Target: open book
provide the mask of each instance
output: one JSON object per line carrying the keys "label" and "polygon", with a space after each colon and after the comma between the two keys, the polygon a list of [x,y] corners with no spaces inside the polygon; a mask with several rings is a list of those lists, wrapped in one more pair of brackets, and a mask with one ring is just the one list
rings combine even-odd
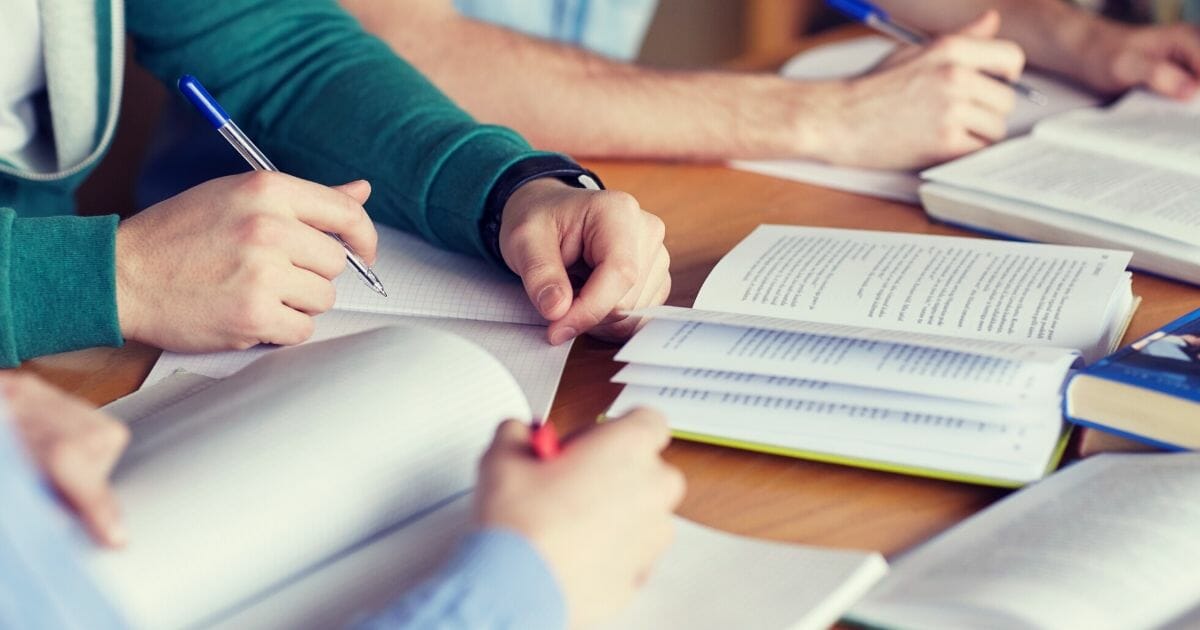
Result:
{"label": "open book", "polygon": [[1016,485],[1040,478],[1056,460],[1062,446],[1061,389],[1072,365],[1106,355],[1120,340],[1136,306],[1126,266],[1129,252],[913,234],[768,225],[760,226],[720,261],[701,288],[693,309],[659,307],[638,312],[653,319],[615,357],[628,363],[613,379],[627,385],[609,411],[617,414],[640,404],[664,410],[678,437],[834,462],[985,483]]}
{"label": "open book", "polygon": [[891,573],[848,615],[852,621],[876,628],[920,628],[924,630],[1087,628],[1091,630],[1119,630],[1200,627],[1200,546],[1195,537],[1200,528],[1200,454],[1172,455],[1102,455],[1074,465],[998,503],[899,559]]}
{"label": "open book", "polygon": [[[737,169],[915,204],[919,202],[918,195],[920,180],[916,172],[871,169],[837,166],[813,161],[780,159],[776,160],[739,160],[731,162],[731,166]],[[791,59],[780,71],[783,76],[797,80],[816,81],[847,78],[867,73],[895,50],[897,44],[889,38],[871,35],[833,43],[803,52]],[[1047,104],[1039,105],[1018,97],[1008,123],[1009,136],[1027,134],[1038,120],[1070,110],[1092,106],[1100,102],[1099,98],[1058,78],[1028,69],[1020,79],[1047,96]]]}
{"label": "open book", "polygon": [[[174,400],[155,399],[147,406],[128,399],[111,410],[126,415],[134,437],[113,478],[132,541],[124,551],[94,550],[88,561],[100,584],[136,628],[196,627],[290,629],[345,627],[387,605],[433,570],[470,526],[470,497],[479,459],[503,417],[529,419],[531,412],[516,382],[493,356],[463,338],[434,329],[389,327],[271,352],[224,380],[175,375],[135,396],[146,396],[183,378]],[[744,539],[680,520],[677,539],[629,610],[611,628],[663,627],[679,622],[697,629],[748,624],[765,628],[828,626],[882,575],[886,566],[878,554],[813,548]]]}
{"label": "open book", "polygon": [[1040,122],[1029,137],[1012,140],[921,174],[931,182],[921,187],[921,197],[930,216],[966,227],[1029,240],[1133,250],[1132,267],[1200,284],[1200,144],[1200,99],[1184,104],[1142,92],[1133,92],[1109,109],[1091,109],[1072,112]]}
{"label": "open book", "polygon": [[[542,416],[548,413],[572,343],[552,347],[546,340],[545,321],[530,303],[518,278],[483,261],[432,246],[416,236],[376,224],[379,235],[378,254],[374,269],[391,294],[387,299],[375,293],[353,273],[343,273],[335,282],[337,297],[333,311],[318,316],[312,342],[337,337],[387,325],[417,325],[437,328],[471,339],[499,358],[519,382],[535,414]],[[202,354],[164,353],[142,386],[151,386],[177,370],[213,377],[226,377],[275,347],[261,346],[249,350]]]}

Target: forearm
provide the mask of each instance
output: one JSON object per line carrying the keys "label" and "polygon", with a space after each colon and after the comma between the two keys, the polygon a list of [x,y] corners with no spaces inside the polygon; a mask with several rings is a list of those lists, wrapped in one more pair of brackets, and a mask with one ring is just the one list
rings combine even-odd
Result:
{"label": "forearm", "polygon": [[467,19],[448,7],[434,7],[406,1],[345,0],[341,1],[365,26],[418,68],[463,107],[482,120],[513,127],[540,148],[583,156],[688,159],[712,159],[778,157],[816,157],[822,153],[819,135],[819,89],[773,76],[712,72],[659,71],[618,62],[587,52]]}
{"label": "forearm", "polygon": [[909,0],[880,0],[879,5],[899,20],[934,33],[942,33],[955,30],[989,9],[996,9],[1001,15],[1001,29],[999,37],[1017,42],[1023,49],[1031,65],[1069,76],[1076,76],[1082,56],[1086,55],[1089,35],[1094,28],[1119,28],[1104,19],[1059,0],[943,0],[936,2]]}

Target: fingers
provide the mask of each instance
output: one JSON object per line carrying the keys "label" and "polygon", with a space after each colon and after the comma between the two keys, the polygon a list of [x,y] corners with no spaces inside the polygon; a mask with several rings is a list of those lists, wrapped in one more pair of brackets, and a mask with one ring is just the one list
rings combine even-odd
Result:
{"label": "fingers", "polygon": [[281,288],[283,303],[290,308],[310,316],[323,313],[333,308],[336,296],[333,284],[327,279],[305,269],[293,268],[286,275]]}
{"label": "fingers", "polygon": [[[669,296],[671,288],[671,279],[669,270],[670,258],[665,247],[660,245],[645,282],[633,290],[638,293],[621,301],[629,306],[618,310],[634,310],[663,304]],[[616,342],[632,336],[644,323],[643,318],[622,316],[615,312],[609,315],[605,322],[589,331],[590,336]]]}
{"label": "fingers", "polygon": [[1197,83],[1195,77],[1187,72],[1184,68],[1171,61],[1160,61],[1151,65],[1149,72],[1149,76],[1143,81],[1149,89],[1162,95],[1181,100],[1190,98],[1197,91]]}
{"label": "fingers", "polygon": [[318,230],[337,234],[343,238],[353,250],[371,264],[375,261],[378,235],[362,204],[371,190],[367,182],[354,182],[335,189],[292,178],[294,182],[301,182],[305,185],[292,188],[290,200],[296,218]]}
{"label": "fingers", "polygon": [[[1023,50],[1015,42],[993,39],[1000,21],[994,11],[990,11],[957,34],[941,37],[929,47],[929,58],[934,61],[959,65],[1011,81],[1015,80],[1020,76],[1026,61]],[[994,16],[995,29],[990,28],[990,23],[987,19],[988,14]]]}
{"label": "fingers", "polygon": [[[505,250],[510,268],[520,276],[528,296],[543,318],[553,323],[565,316],[572,303],[572,288],[563,261],[557,228],[551,220],[528,222],[516,228],[509,239],[510,246]],[[574,334],[556,341],[552,338],[551,343],[559,344],[573,338]]]}
{"label": "fingers", "polygon": [[655,411],[644,408],[638,408],[610,421],[592,428],[577,440],[581,441],[604,442],[627,453],[642,449],[654,453],[662,452],[670,442],[671,436],[665,416]]}
{"label": "fingers", "polygon": [[301,223],[292,222],[288,225],[281,243],[288,255],[291,263],[298,268],[309,271],[331,281],[346,270],[347,263],[345,250],[338,242],[323,232]]}
{"label": "fingers", "polygon": [[254,345],[258,343],[266,343],[280,345],[296,345],[308,340],[314,332],[315,324],[312,317],[281,303],[268,308],[268,312],[257,320],[266,325],[255,326],[256,338]]}
{"label": "fingers", "polygon": [[965,36],[978,38],[989,39],[994,38],[999,32],[1001,23],[999,13],[993,9],[989,9],[959,29],[957,33]]}

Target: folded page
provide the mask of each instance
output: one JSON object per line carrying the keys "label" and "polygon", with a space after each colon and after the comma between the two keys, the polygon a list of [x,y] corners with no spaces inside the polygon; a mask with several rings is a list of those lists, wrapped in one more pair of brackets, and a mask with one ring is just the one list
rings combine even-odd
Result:
{"label": "folded page", "polygon": [[703,323],[654,319],[640,331],[617,353],[616,361],[671,367],[718,370],[815,380],[869,388],[884,388],[939,397],[1009,404],[1045,400],[1046,382],[1062,384],[1075,356],[1064,353],[1058,363],[1025,362],[967,353],[872,341]]}
{"label": "folded page", "polygon": [[[543,416],[549,413],[572,343],[552,347],[546,340],[544,327],[455,319],[438,319],[340,311],[332,311],[316,317],[316,329],[309,343],[338,337],[390,325],[420,326],[446,331],[466,338],[478,344],[503,363],[521,387],[534,413]],[[188,354],[164,352],[142,386],[147,387],[180,370],[194,374],[218,378],[228,376],[267,353],[278,350],[278,346],[259,346],[248,350],[200,354]]]}
{"label": "folded page", "polygon": [[460,337],[428,329],[390,327],[267,354],[234,375],[131,425],[133,440],[113,477],[132,543],[122,551],[96,550],[89,560],[100,582],[136,627],[167,628],[200,625],[245,600],[318,564],[473,485],[477,461],[503,418],[529,419],[531,413],[512,377],[493,357]]}
{"label": "folded page", "polygon": [[718,262],[694,302],[697,309],[966,338],[1077,349],[1090,361],[1104,353],[1095,347],[1113,325],[1103,317],[1117,300],[1130,301],[1127,266],[1130,252],[928,235],[772,225],[761,225]]}
{"label": "folded page", "polygon": [[990,507],[902,558],[890,576],[852,611],[851,618],[872,627],[969,628],[1088,628],[1093,630],[1156,628],[1195,608],[1200,600],[1200,544],[1195,534],[1200,528],[1200,454],[1142,455],[1103,455],[1078,463]]}
{"label": "folded page", "polygon": [[1019,424],[1030,422],[1042,415],[1037,409],[1060,408],[1062,384],[1048,379],[1032,385],[1041,392],[1031,392],[1028,400],[983,403],[971,400],[974,396],[973,388],[964,388],[960,400],[886,389],[886,383],[880,388],[859,387],[822,381],[743,373],[724,370],[667,367],[639,364],[628,364],[612,378],[613,382],[651,387],[688,389],[724,393],[799,399],[813,402],[848,403],[897,411],[964,418],[990,423]]}
{"label": "folded page", "polygon": [[907,472],[938,471],[1013,484],[1023,483],[1042,477],[1061,434],[1062,422],[1058,408],[1045,409],[1035,421],[1016,425],[986,423],[964,418],[897,411],[849,403],[829,403],[796,399],[666,388],[626,386],[608,412],[616,416],[638,406],[654,408],[665,414],[672,430],[692,438],[730,446]]}

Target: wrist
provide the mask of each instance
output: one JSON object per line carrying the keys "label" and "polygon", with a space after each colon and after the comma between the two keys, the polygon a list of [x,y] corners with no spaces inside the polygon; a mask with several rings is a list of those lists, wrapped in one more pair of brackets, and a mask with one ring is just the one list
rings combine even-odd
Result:
{"label": "wrist", "polygon": [[798,81],[775,76],[747,77],[739,93],[739,104],[735,113],[734,132],[738,146],[735,156],[744,159],[806,159],[826,161],[837,146],[829,141],[830,135],[828,125],[836,111],[840,91],[846,90],[847,81]]}
{"label": "wrist", "polygon": [[115,239],[115,296],[118,324],[123,337],[134,340],[139,340],[140,319],[138,305],[135,298],[136,292],[135,285],[140,273],[140,268],[134,247],[135,239],[130,233],[127,222],[118,223]]}

